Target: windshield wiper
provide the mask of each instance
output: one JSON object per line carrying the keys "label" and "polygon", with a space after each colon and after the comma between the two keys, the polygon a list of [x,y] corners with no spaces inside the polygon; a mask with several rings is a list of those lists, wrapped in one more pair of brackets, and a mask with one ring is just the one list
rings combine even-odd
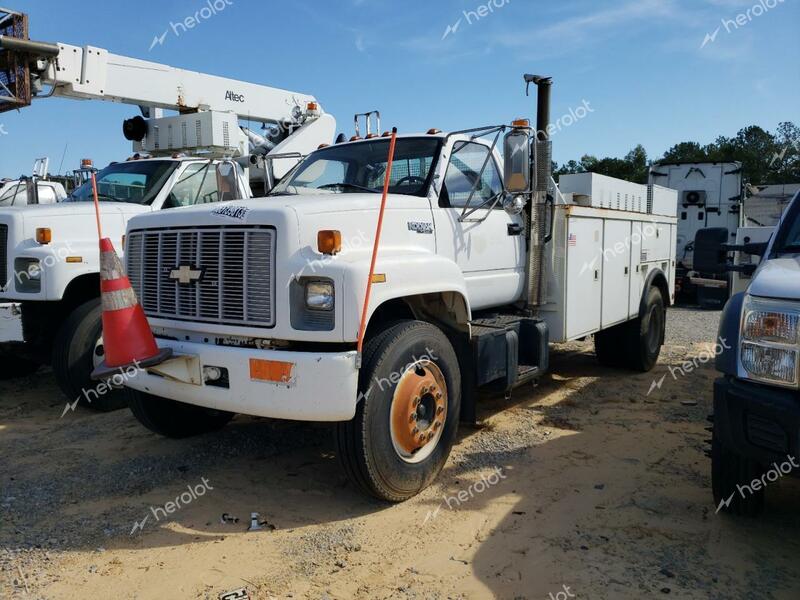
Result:
{"label": "windshield wiper", "polygon": [[336,183],[324,184],[316,189],[327,189],[344,188],[348,188],[371,193],[379,193],[378,191],[373,189],[355,184],[342,182],[340,183]]}

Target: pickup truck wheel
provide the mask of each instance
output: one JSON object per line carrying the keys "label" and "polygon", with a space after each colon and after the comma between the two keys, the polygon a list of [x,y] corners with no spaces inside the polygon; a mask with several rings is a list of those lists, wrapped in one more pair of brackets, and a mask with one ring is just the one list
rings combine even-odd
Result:
{"label": "pickup truck wheel", "polygon": [[225,426],[233,417],[233,413],[214,410],[178,402],[127,388],[123,391],[127,397],[128,404],[132,412],[142,425],[151,431],[165,437],[177,439],[190,437],[219,430]]}
{"label": "pickup truck wheel", "polygon": [[76,308],[68,317],[57,332],[53,346],[52,367],[57,384],[65,395],[71,400],[80,399],[80,404],[96,411],[106,412],[122,408],[127,404],[120,389],[99,388],[101,382],[93,381],[90,376],[93,369],[102,359],[102,312],[100,298],[95,298]]}
{"label": "pickup truck wheel", "polygon": [[657,287],[651,287],[648,291],[644,313],[638,319],[627,324],[628,328],[628,342],[626,350],[627,365],[630,369],[646,372],[651,371],[658,361],[664,340],[666,313],[663,297]]}
{"label": "pickup truck wheel", "polygon": [[723,446],[718,437],[715,427],[712,437],[712,491],[717,512],[752,517],[758,516],[763,510],[765,498],[765,492],[763,488],[759,490],[745,490],[745,494],[740,493],[738,486],[750,486],[753,481],[763,475],[763,471],[760,465],[756,462],[735,454]]}
{"label": "pickup truck wheel", "polygon": [[458,427],[461,393],[461,375],[456,353],[446,336],[436,326],[416,321],[405,321],[392,326],[369,341],[365,347],[359,387],[360,402],[354,420],[337,425],[337,440],[340,459],[350,479],[366,493],[384,501],[400,502],[412,497],[429,485],[443,468],[454,443]]}

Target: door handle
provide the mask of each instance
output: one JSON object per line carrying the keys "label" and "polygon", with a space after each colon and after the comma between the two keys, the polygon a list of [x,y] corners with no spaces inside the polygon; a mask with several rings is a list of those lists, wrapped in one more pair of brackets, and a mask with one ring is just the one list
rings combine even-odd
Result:
{"label": "door handle", "polygon": [[522,234],[523,228],[520,224],[513,223],[508,225],[508,236],[518,236]]}

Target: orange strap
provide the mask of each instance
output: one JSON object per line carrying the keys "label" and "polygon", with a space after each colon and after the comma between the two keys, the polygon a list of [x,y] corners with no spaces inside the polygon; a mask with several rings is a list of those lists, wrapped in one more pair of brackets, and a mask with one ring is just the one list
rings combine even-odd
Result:
{"label": "orange strap", "polygon": [[97,186],[95,174],[96,173],[92,172],[91,177],[93,196],[94,203],[96,215],[97,226],[98,236],[101,241],[103,238],[101,226],[99,204]]}
{"label": "orange strap", "polygon": [[372,254],[369,274],[359,330],[357,349],[359,357],[362,353],[369,305],[374,274],[378,250],[382,231],[383,221],[387,200],[394,157],[397,137],[397,127],[392,130],[382,198]]}

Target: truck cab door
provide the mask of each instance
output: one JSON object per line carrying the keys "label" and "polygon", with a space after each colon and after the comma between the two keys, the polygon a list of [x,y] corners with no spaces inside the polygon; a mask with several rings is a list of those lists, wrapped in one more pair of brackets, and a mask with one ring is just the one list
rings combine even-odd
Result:
{"label": "truck cab door", "polygon": [[455,140],[443,153],[444,171],[440,172],[438,191],[438,206],[434,205],[434,217],[436,224],[438,253],[451,259],[457,263],[464,275],[472,309],[478,309],[506,305],[519,300],[523,293],[525,284],[525,261],[526,249],[524,215],[511,215],[504,210],[502,201],[504,190],[498,153],[490,154],[490,147],[477,141]]}

